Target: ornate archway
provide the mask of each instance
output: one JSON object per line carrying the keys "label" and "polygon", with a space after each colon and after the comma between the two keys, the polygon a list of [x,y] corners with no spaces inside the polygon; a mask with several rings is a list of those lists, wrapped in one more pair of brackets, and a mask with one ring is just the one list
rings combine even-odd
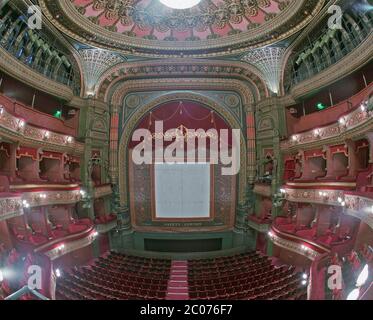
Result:
{"label": "ornate archway", "polygon": [[206,106],[221,116],[231,128],[241,129],[240,150],[240,164],[241,168],[238,177],[238,188],[237,193],[238,203],[244,203],[245,201],[247,178],[247,157],[246,138],[243,132],[243,129],[235,117],[227,110],[211,99],[200,94],[187,92],[179,92],[175,93],[165,94],[138,108],[126,122],[121,136],[119,140],[119,150],[117,155],[113,154],[111,155],[118,158],[118,163],[117,174],[119,178],[118,182],[120,201],[121,207],[128,207],[129,203],[128,190],[128,145],[132,134],[140,120],[149,112],[158,106],[164,103],[174,101],[186,100],[199,103]]}

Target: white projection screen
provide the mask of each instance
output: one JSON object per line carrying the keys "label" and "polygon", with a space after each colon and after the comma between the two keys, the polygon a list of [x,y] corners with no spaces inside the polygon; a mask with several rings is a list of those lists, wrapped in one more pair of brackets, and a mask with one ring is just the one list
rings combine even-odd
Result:
{"label": "white projection screen", "polygon": [[185,219],[210,218],[211,168],[210,163],[177,163],[173,164],[161,163],[155,163],[154,167],[155,211],[156,219]]}

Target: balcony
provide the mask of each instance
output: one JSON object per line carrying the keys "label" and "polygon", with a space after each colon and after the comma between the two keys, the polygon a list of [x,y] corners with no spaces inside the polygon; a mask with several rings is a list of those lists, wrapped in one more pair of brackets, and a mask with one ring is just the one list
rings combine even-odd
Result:
{"label": "balcony", "polygon": [[0,106],[2,106],[7,114],[7,118],[13,117],[19,119],[27,119],[27,124],[39,129],[46,130],[63,135],[74,137],[77,135],[77,129],[78,125],[79,113],[69,120],[65,120],[59,119],[50,115],[31,108],[23,104],[13,100],[3,95],[0,95]]}

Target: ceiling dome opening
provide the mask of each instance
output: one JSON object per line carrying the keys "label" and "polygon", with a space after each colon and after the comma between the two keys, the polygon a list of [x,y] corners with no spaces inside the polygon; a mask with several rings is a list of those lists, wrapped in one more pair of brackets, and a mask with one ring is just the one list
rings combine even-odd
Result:
{"label": "ceiling dome opening", "polygon": [[202,1],[200,0],[159,0],[162,4],[170,8],[175,9],[188,9],[193,7],[197,5]]}

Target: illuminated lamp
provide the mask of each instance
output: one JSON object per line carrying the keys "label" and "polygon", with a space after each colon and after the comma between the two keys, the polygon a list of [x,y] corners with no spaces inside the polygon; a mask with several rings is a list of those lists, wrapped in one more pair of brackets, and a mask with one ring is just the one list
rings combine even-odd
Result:
{"label": "illuminated lamp", "polygon": [[178,10],[184,9],[188,9],[193,7],[197,5],[202,1],[200,0],[159,0],[161,3],[170,8],[175,9],[180,9]]}
{"label": "illuminated lamp", "polygon": [[350,292],[351,293],[347,296],[347,300],[356,300],[358,299],[360,294],[360,290],[358,289],[354,289],[354,290]]}
{"label": "illuminated lamp", "polygon": [[366,282],[368,278],[369,274],[369,271],[368,264],[366,264],[357,279],[356,286],[359,287],[363,286]]}
{"label": "illuminated lamp", "polygon": [[60,269],[57,268],[55,271],[56,276],[59,278],[62,276]]}
{"label": "illuminated lamp", "polygon": [[0,284],[4,279],[4,277],[3,272],[0,268]]}

